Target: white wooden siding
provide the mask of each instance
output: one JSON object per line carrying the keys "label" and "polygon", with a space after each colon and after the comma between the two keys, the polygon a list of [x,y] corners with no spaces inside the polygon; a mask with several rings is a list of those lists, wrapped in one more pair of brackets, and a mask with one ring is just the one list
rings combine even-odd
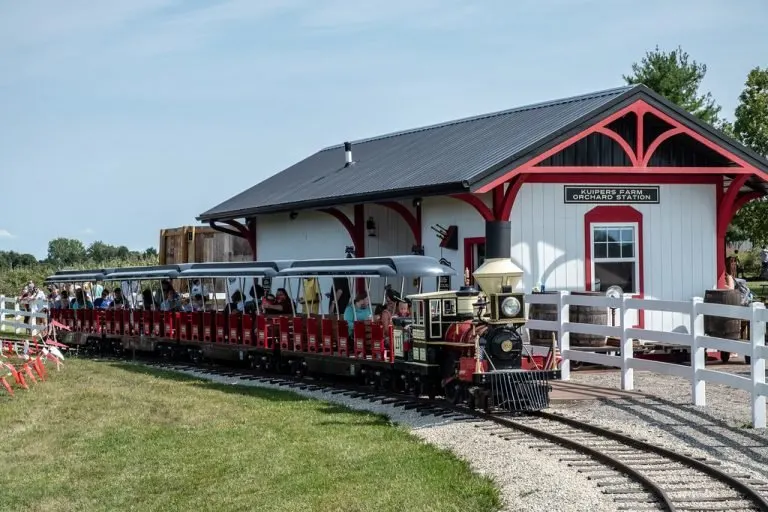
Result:
{"label": "white wooden siding", "polygon": [[[660,185],[660,204],[638,204],[630,205],[643,215],[643,238],[644,290],[646,298],[666,300],[690,300],[694,296],[702,296],[705,290],[716,285],[716,193],[713,185]],[[598,204],[564,204],[563,199],[563,184],[526,184],[521,189],[512,212],[512,259],[526,272],[523,287],[528,292],[540,279],[548,289],[583,290],[585,286],[584,257],[584,215]],[[680,313],[645,312],[646,328],[656,330],[675,330],[688,332],[688,318]]]}
{"label": "white wooden siding", "polygon": [[[438,259],[445,258],[458,273],[451,280],[452,289],[456,289],[463,284],[463,274],[465,266],[464,257],[464,240],[468,238],[485,237],[485,223],[478,211],[473,207],[462,201],[446,197],[423,198],[422,205],[422,229],[425,255],[434,257]],[[455,224],[458,228],[458,250],[441,249],[439,245],[441,241],[431,227],[439,224],[445,228]],[[436,280],[429,279],[424,282],[424,292],[436,291]],[[491,206],[491,194],[485,194],[481,196],[486,205]]]}

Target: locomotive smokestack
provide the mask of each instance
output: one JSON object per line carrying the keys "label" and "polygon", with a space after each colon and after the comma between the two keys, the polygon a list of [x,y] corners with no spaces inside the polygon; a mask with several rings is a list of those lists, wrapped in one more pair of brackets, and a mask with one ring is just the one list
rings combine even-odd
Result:
{"label": "locomotive smokestack", "polygon": [[486,258],[483,264],[473,274],[476,281],[485,294],[497,294],[512,291],[521,285],[523,274],[522,270],[513,263],[511,257],[511,223],[507,221],[486,221],[485,229],[486,239]]}
{"label": "locomotive smokestack", "polygon": [[352,146],[350,142],[345,142],[344,144],[345,156],[345,167],[346,167],[350,166],[353,162],[352,157]]}
{"label": "locomotive smokestack", "polygon": [[507,258],[511,258],[511,222],[507,221],[486,221],[485,229],[486,245],[486,259]]}

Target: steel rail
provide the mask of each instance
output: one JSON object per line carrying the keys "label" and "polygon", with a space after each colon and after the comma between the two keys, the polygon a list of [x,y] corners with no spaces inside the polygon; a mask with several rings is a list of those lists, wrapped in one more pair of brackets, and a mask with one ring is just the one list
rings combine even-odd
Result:
{"label": "steel rail", "polygon": [[602,437],[611,439],[640,450],[654,453],[675,461],[706,474],[730,487],[739,491],[746,500],[752,502],[761,512],[768,512],[768,501],[760,495],[760,493],[741,480],[722,471],[710,465],[683,454],[612,431],[602,427],[563,416],[541,411],[531,414],[534,416],[561,423]]}

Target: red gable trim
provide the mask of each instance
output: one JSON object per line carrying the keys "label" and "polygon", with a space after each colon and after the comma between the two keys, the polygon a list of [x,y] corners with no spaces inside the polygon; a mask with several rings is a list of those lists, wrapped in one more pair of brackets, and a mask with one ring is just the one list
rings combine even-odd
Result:
{"label": "red gable trim", "polygon": [[[580,132],[477,189],[476,193],[485,193],[519,175],[532,172],[539,173],[564,172],[587,173],[618,172],[630,173],[635,172],[655,174],[707,173],[720,174],[754,174],[768,182],[768,173],[761,171],[735,155],[642,100],[637,100],[628,106],[608,116],[601,121]],[[539,163],[593,133],[601,133],[617,141],[634,165],[625,167],[534,167]],[[662,141],[679,134],[686,134],[741,167],[707,168],[651,167],[646,166]],[[626,141],[620,142],[621,137],[606,126],[629,113],[635,113],[638,119],[638,139],[634,151]],[[644,117],[647,112],[670,124],[673,128],[661,134],[649,146],[647,150],[643,151],[642,138],[644,131]]]}

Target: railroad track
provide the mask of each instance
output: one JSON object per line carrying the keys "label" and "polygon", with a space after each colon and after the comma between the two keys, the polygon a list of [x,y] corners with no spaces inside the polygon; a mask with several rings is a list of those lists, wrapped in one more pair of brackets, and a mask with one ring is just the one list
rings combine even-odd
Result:
{"label": "railroad track", "polygon": [[553,456],[595,482],[597,486],[615,502],[618,510],[719,511],[768,511],[768,482],[755,480],[749,474],[734,474],[724,469],[719,461],[700,458],[677,452],[594,425],[560,415],[544,412],[520,416],[505,414],[489,414],[444,402],[354,386],[331,381],[319,381],[289,376],[264,374],[251,370],[231,370],[218,365],[190,365],[144,360],[143,364],[160,369],[190,371],[263,383],[287,389],[322,391],[416,411],[423,415],[459,421],[474,421],[476,427],[491,435],[541,451],[544,456]]}

